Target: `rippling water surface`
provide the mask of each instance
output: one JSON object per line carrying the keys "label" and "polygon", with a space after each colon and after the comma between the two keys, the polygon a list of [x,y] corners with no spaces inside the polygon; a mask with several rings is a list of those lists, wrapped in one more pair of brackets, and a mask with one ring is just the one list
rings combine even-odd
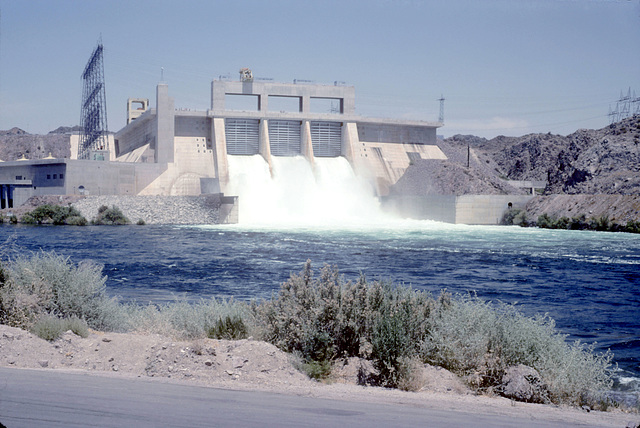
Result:
{"label": "rippling water surface", "polygon": [[480,227],[411,221],[400,221],[384,226],[351,226],[342,228],[277,228],[230,225],[182,227],[165,226],[73,227],[0,226],[0,242],[8,250],[52,250],[71,257],[74,262],[90,258],[104,265],[109,293],[138,301],[162,302],[178,297],[196,299],[214,296],[234,296],[238,298],[268,298],[291,273],[298,272],[309,258],[317,269],[325,263],[337,266],[346,279],[355,279],[362,272],[370,279],[385,279],[437,293],[445,288],[454,293],[474,292],[483,299],[516,303],[525,314],[547,313],[556,320],[558,328],[573,338],[598,343],[598,349],[612,349],[621,369],[620,378],[624,382],[640,376],[640,235],[578,231],[556,231],[510,227]]}

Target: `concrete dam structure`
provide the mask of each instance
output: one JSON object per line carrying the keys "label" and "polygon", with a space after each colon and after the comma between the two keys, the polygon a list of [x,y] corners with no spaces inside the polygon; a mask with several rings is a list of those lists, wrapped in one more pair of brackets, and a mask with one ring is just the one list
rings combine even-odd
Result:
{"label": "concrete dam structure", "polygon": [[442,124],[430,122],[363,118],[355,114],[355,91],[353,87],[309,84],[259,82],[246,79],[239,81],[214,80],[211,85],[211,108],[205,111],[187,110],[176,110],[166,84],[160,83],[157,88],[156,107],[130,118],[129,124],[115,134],[114,149],[116,161],[140,163],[148,165],[162,165],[163,171],[137,191],[141,194],[168,194],[191,195],[216,192],[226,193],[229,182],[229,156],[244,156],[261,155],[271,168],[273,157],[303,156],[313,166],[317,158],[344,157],[358,174],[374,180],[378,196],[386,194],[388,187],[401,176],[409,165],[412,156],[427,159],[446,159],[436,144],[436,129]]}
{"label": "concrete dam structure", "polygon": [[[177,109],[166,82],[157,84],[155,108],[146,99],[130,98],[127,104],[127,125],[111,137],[99,156],[88,157],[101,160],[49,159],[13,161],[0,164],[0,188],[3,207],[18,206],[33,195],[144,195],[179,196],[219,195],[222,206],[221,222],[235,222],[249,208],[238,195],[239,168],[253,172],[264,169],[264,174],[253,178],[253,182],[275,179],[303,186],[302,176],[310,171],[317,176],[322,175],[327,180],[338,173],[346,177],[350,174],[370,184],[372,195],[378,198],[388,196],[390,187],[398,181],[413,162],[420,159],[445,160],[446,156],[437,145],[436,129],[444,124],[436,122],[367,118],[355,114],[355,90],[352,86],[311,84],[307,82],[279,83],[253,80],[250,70],[242,69],[240,81],[213,80],[211,84],[211,104],[208,110]],[[455,197],[443,204],[434,199],[435,205],[422,201],[407,208],[397,204],[401,214],[413,217],[459,222],[455,214],[457,203]],[[460,217],[467,223],[496,224],[495,212],[502,213],[510,200],[494,202],[495,208],[490,215]],[[296,175],[290,171],[297,160],[304,159],[306,170]],[[77,144],[77,136],[71,135],[71,145]],[[255,159],[248,163],[242,159]]]}

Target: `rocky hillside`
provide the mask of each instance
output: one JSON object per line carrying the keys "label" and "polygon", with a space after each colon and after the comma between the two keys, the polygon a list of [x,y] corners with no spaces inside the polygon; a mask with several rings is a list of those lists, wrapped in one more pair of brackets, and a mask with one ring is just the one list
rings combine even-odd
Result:
{"label": "rocky hillside", "polygon": [[640,115],[632,117],[598,130],[579,130],[567,136],[549,134],[531,134],[520,137],[499,137],[489,140],[472,136],[453,136],[444,142],[459,147],[470,146],[481,162],[492,166],[499,176],[513,180],[542,180],[548,183],[544,194],[640,194]]}
{"label": "rocky hillside", "polygon": [[58,158],[70,158],[69,132],[78,131],[79,127],[60,127],[46,135],[30,134],[23,130],[15,127],[9,130],[4,131],[0,130],[0,160],[7,161],[14,161],[24,156],[28,159],[38,159],[46,157],[51,153],[52,156]]}
{"label": "rocky hillside", "polygon": [[499,176],[491,162],[486,163],[479,159],[474,149],[468,151],[466,145],[452,144],[447,140],[439,142],[439,146],[449,160],[421,160],[413,161],[403,176],[390,189],[390,195],[414,195],[421,196],[437,194],[442,195],[490,194],[519,194],[525,192],[521,189],[514,188]]}

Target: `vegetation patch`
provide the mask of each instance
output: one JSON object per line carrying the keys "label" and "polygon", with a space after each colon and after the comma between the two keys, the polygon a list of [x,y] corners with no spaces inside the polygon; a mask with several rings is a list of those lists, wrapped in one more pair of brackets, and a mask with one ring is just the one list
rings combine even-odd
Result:
{"label": "vegetation patch", "polygon": [[569,218],[565,216],[558,217],[550,216],[545,213],[539,216],[536,221],[530,221],[530,216],[525,210],[519,209],[509,209],[503,215],[499,224],[506,225],[517,225],[523,227],[535,227],[547,229],[581,230],[634,233],[640,233],[640,221],[629,221],[625,224],[621,224],[611,221],[607,215],[588,218],[583,214]]}
{"label": "vegetation patch", "polygon": [[[457,296],[443,291],[438,297],[400,285],[377,281],[368,281],[363,275],[355,282],[345,282],[334,267],[324,266],[316,277],[309,260],[300,273],[291,276],[271,299],[252,303],[215,299],[192,302],[181,300],[163,305],[122,304],[107,296],[104,288],[105,280],[100,267],[90,263],[72,264],[69,259],[52,253],[41,252],[4,261],[0,268],[0,322],[29,330],[48,340],[54,340],[69,329],[82,336],[88,328],[106,331],[133,331],[169,335],[180,338],[197,340],[207,337],[232,340],[249,337],[269,342],[297,357],[298,367],[314,379],[326,379],[340,360],[352,357],[368,360],[374,372],[361,380],[365,383],[409,390],[419,390],[425,383],[421,375],[425,363],[446,368],[456,374],[476,391],[502,394],[524,400],[598,407],[607,400],[603,393],[611,387],[611,353],[597,354],[593,347],[578,342],[568,343],[567,337],[556,330],[554,321],[545,315],[526,317],[511,305],[490,303],[473,296]],[[505,383],[505,379],[516,379],[520,372],[530,381],[530,391],[518,392]]]}
{"label": "vegetation patch", "polygon": [[62,206],[46,204],[37,207],[33,210],[24,214],[20,218],[20,223],[27,224],[43,224],[66,225],[74,225],[83,226],[88,224],[87,220],[72,206]]}
{"label": "vegetation patch", "polygon": [[30,331],[34,334],[43,339],[50,341],[55,341],[65,332],[70,331],[79,336],[85,338],[89,336],[88,327],[85,321],[75,316],[68,318],[60,318],[49,315],[44,315],[35,322],[31,327]]}
{"label": "vegetation patch", "polygon": [[107,205],[103,205],[98,209],[98,213],[91,222],[94,225],[123,225],[130,224],[129,220],[122,212],[119,208],[114,205],[110,209]]}

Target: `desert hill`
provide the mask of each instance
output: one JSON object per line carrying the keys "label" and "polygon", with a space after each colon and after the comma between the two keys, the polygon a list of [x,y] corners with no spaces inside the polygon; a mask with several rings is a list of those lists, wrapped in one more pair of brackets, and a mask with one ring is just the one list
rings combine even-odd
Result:
{"label": "desert hill", "polygon": [[459,135],[446,139],[444,143],[460,148],[469,146],[481,162],[492,166],[498,176],[511,180],[538,180],[548,182],[544,194],[591,194],[640,195],[640,116],[636,115],[598,130],[581,129],[567,136],[549,134],[531,134],[520,137],[508,137],[500,136],[489,140],[472,136],[463,136]]}
{"label": "desert hill", "polygon": [[56,158],[70,158],[70,133],[79,130],[78,126],[73,127],[60,127],[52,131],[45,135],[37,134],[31,134],[17,127],[4,131],[0,130],[0,160],[7,161],[14,161],[20,159],[23,155],[28,159],[40,159],[46,157],[50,154]]}

